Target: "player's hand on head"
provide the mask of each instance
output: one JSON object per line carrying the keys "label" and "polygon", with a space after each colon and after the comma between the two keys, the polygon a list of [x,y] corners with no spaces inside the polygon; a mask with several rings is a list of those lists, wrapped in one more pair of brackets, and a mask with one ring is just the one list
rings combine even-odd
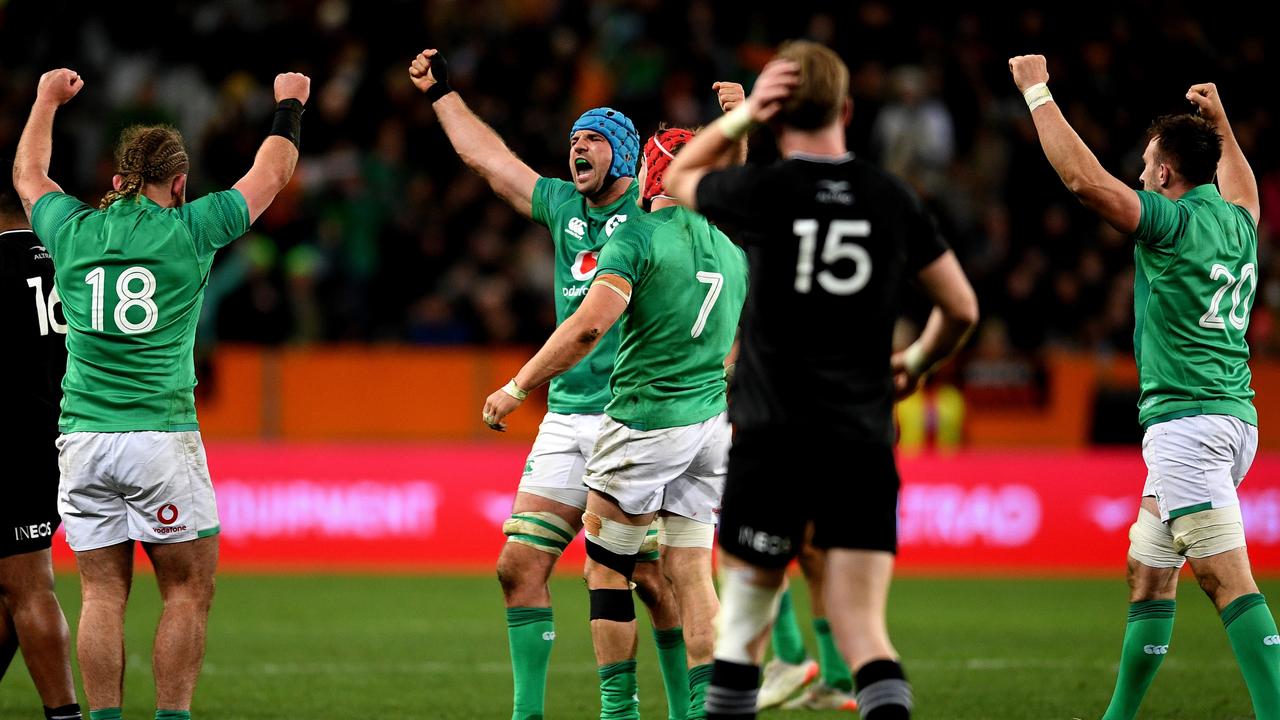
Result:
{"label": "player's hand on head", "polygon": [[727,113],[743,103],[746,97],[744,86],[739,83],[721,81],[713,84],[713,90],[717,93],[718,101],[723,112]]}
{"label": "player's hand on head", "polygon": [[275,100],[278,103],[286,99],[295,99],[305,105],[309,97],[310,87],[310,78],[303,74],[292,72],[286,72],[276,76],[274,83]]}
{"label": "player's hand on head", "polygon": [[1020,92],[1025,93],[1028,88],[1041,83],[1048,83],[1049,75],[1047,68],[1047,59],[1042,55],[1022,55],[1011,58],[1008,62],[1009,68],[1016,86]]}
{"label": "player's hand on head", "polygon": [[791,60],[776,59],[767,64],[756,81],[750,97],[745,101],[750,110],[752,118],[756,123],[767,123],[774,118],[799,82],[800,76],[800,66]]}
{"label": "player's hand on head", "polygon": [[1211,83],[1193,85],[1186,93],[1186,97],[1198,110],[1200,116],[1216,124],[1220,122],[1225,116],[1225,111],[1215,84]]}
{"label": "player's hand on head", "polygon": [[52,102],[59,106],[64,104],[74,97],[84,85],[83,78],[75,71],[65,68],[61,68],[44,73],[39,80],[36,98]]}
{"label": "player's hand on head", "polygon": [[521,405],[521,401],[501,389],[490,395],[486,400],[482,413],[482,421],[491,429],[498,431],[506,431],[506,426],[503,419]]}

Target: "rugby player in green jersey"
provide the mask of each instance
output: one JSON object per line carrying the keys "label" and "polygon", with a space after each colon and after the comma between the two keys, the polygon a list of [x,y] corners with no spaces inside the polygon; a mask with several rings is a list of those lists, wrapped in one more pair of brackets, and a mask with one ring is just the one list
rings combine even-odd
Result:
{"label": "rugby player in green jersey", "polygon": [[1255,456],[1258,434],[1245,335],[1257,283],[1257,226],[1261,207],[1255,177],[1235,138],[1214,84],[1193,85],[1185,95],[1199,113],[1162,117],[1153,124],[1143,156],[1142,190],[1137,192],[1107,172],[1067,122],[1048,89],[1047,62],[1042,55],[1013,57],[1008,63],[1015,83],[1028,103],[1045,154],[1068,188],[1107,223],[1135,239],[1135,354],[1140,380],[1139,419],[1144,428],[1143,455],[1149,470],[1136,523],[1131,527],[1128,572],[1131,602],[1116,688],[1103,720],[1126,720],[1136,716],[1139,704],[1170,646],[1179,569],[1187,561],[1221,616],[1259,720],[1280,720],[1280,638],[1272,615],[1251,574],[1237,492]]}
{"label": "rugby player in green jersey", "polygon": [[[630,119],[610,107],[588,110],[574,124],[568,136],[571,181],[539,176],[507,147],[500,136],[475,115],[449,83],[447,61],[436,49],[420,52],[408,69],[413,84],[426,94],[452,146],[465,163],[488,182],[493,191],[519,213],[548,228],[555,247],[556,322],[561,323],[581,305],[595,274],[602,247],[620,226],[639,215],[635,170],[639,157],[639,138]],[[580,530],[588,491],[581,478],[610,396],[608,382],[618,347],[616,331],[604,335],[590,354],[550,384],[548,408],[521,477],[512,512],[502,528],[508,539],[496,565],[504,596],[514,683],[513,720],[540,718],[543,713],[547,669],[555,633],[547,580],[559,556]],[[637,592],[649,608],[672,720],[682,717],[688,695],[684,645],[674,598],[657,562],[656,534],[634,578]],[[725,82],[719,89],[722,103],[742,96],[742,86]]]}
{"label": "rugby player in green jersey", "polygon": [[216,251],[244,234],[290,180],[296,163],[302,106],[309,97],[310,79],[295,73],[280,74],[273,83],[277,107],[271,133],[261,145],[251,169],[232,189],[185,201],[190,162],[179,133],[167,127],[135,127],[124,130],[117,148],[113,188],[97,210],[67,194],[49,177],[54,113],[83,88],[83,78],[69,69],[44,74],[14,162],[13,180],[36,233],[54,260],[56,285],[66,316],[68,361],[61,412],[59,508],[80,573],[83,600],[76,644],[92,720],[120,719],[124,672],[123,622],[133,572],[134,542],[141,542],[154,567],[163,603],[153,651],[157,720],[187,719],[202,661],[218,551],[218,514],[195,413],[193,344],[206,284]]}
{"label": "rugby player in green jersey", "polygon": [[628,588],[647,530],[655,517],[662,517],[660,541],[666,569],[677,596],[687,649],[691,692],[686,718],[702,718],[714,647],[714,621],[719,607],[712,581],[711,555],[731,436],[726,413],[725,361],[732,348],[747,288],[746,254],[703,217],[678,205],[665,192],[661,175],[680,147],[694,135],[687,130],[667,129],[648,140],[639,177],[643,200],[652,210],[624,224],[603,248],[596,277],[585,300],[507,386],[490,395],[483,412],[497,424],[519,405],[520,396],[574,367],[616,323],[620,328],[620,346],[610,382],[612,392],[584,478],[590,490],[585,515],[588,560],[585,574],[591,599],[591,623],[601,688],[601,718],[636,718],[635,612]]}

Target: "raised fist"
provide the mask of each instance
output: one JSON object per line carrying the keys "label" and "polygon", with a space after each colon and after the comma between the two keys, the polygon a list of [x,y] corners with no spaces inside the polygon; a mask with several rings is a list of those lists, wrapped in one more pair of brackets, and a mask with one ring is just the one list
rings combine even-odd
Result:
{"label": "raised fist", "polygon": [[61,68],[44,73],[39,80],[37,91],[37,100],[54,103],[57,107],[63,105],[75,96],[83,86],[84,82],[77,72],[65,68]]}
{"label": "raised fist", "polygon": [[295,99],[305,105],[309,97],[311,79],[299,73],[288,72],[277,75],[274,82],[274,95],[277,103],[287,99]]}

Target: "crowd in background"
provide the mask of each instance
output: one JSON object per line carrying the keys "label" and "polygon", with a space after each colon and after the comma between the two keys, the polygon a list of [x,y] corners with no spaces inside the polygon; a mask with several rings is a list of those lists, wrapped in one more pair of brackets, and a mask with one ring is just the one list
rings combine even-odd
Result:
{"label": "crowd in background", "polygon": [[[1215,81],[1261,187],[1260,273],[1249,336],[1255,354],[1280,354],[1280,259],[1270,245],[1280,221],[1280,158],[1271,135],[1275,106],[1263,91],[1277,65],[1266,57],[1264,29],[1192,3],[1142,2],[1001,11],[875,1],[765,4],[711,1],[387,0],[223,0],[94,8],[55,1],[1,4],[0,147],[14,147],[41,71],[67,65],[85,76],[86,88],[57,118],[52,176],[68,191],[94,203],[110,187],[112,140],[128,124],[163,122],[182,130],[193,157],[192,196],[231,186],[246,169],[270,124],[272,77],[281,70],[301,71],[313,77],[296,180],[245,237],[222,254],[211,275],[201,342],[310,343],[389,341],[432,345],[538,343],[553,325],[552,250],[548,232],[511,211],[454,154],[428,103],[407,81],[407,63],[423,47],[438,47],[448,56],[453,86],[529,165],[545,176],[568,177],[568,128],[581,110],[606,103],[629,114],[645,136],[661,121],[694,127],[719,113],[711,85],[719,79],[750,83],[780,40],[809,37],[835,48],[850,66],[854,113],[848,136],[852,150],[908,180],[929,204],[978,290],[984,317],[964,370],[975,385],[997,374],[1034,374],[1035,358],[1046,348],[1129,353],[1133,327],[1131,242],[1096,220],[1068,194],[1042,155],[1023,100],[1010,81],[1006,58],[1031,51],[1049,56],[1053,94],[1071,123],[1110,171],[1137,184],[1146,127],[1156,115],[1188,110],[1184,92],[1193,83]],[[758,132],[751,148],[754,161],[771,160],[771,140]]]}

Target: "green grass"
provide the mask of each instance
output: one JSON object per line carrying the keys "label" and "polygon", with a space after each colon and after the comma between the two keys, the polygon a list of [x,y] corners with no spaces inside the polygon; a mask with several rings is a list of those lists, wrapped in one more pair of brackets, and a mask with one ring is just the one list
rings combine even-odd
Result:
{"label": "green grass", "polygon": [[[221,578],[210,627],[207,660],[194,706],[197,719],[360,718],[503,719],[509,717],[510,681],[502,607],[496,583],[488,577],[284,576],[226,576]],[[890,628],[917,693],[918,719],[1097,719],[1108,701],[1125,620],[1126,598],[1122,580],[971,580],[908,578],[895,583]],[[1216,614],[1194,585],[1184,584],[1171,652],[1147,699],[1143,718],[1252,718],[1248,696]],[[556,578],[553,587],[557,603],[557,639],[550,676],[548,718],[590,719],[596,715],[597,688],[586,616],[586,592],[575,578]],[[149,654],[159,603],[152,578],[139,577],[128,619],[126,718],[149,720],[154,709]],[[19,658],[0,682],[0,718],[39,717],[38,698]],[[666,719],[663,696],[647,624],[641,620],[640,681],[644,718]],[[58,589],[72,624],[79,613],[75,578],[61,577]],[[849,714],[774,711],[766,719],[853,717]],[[797,604],[808,627],[802,583],[797,583]],[[1270,581],[1263,591],[1280,598],[1280,583]]]}

